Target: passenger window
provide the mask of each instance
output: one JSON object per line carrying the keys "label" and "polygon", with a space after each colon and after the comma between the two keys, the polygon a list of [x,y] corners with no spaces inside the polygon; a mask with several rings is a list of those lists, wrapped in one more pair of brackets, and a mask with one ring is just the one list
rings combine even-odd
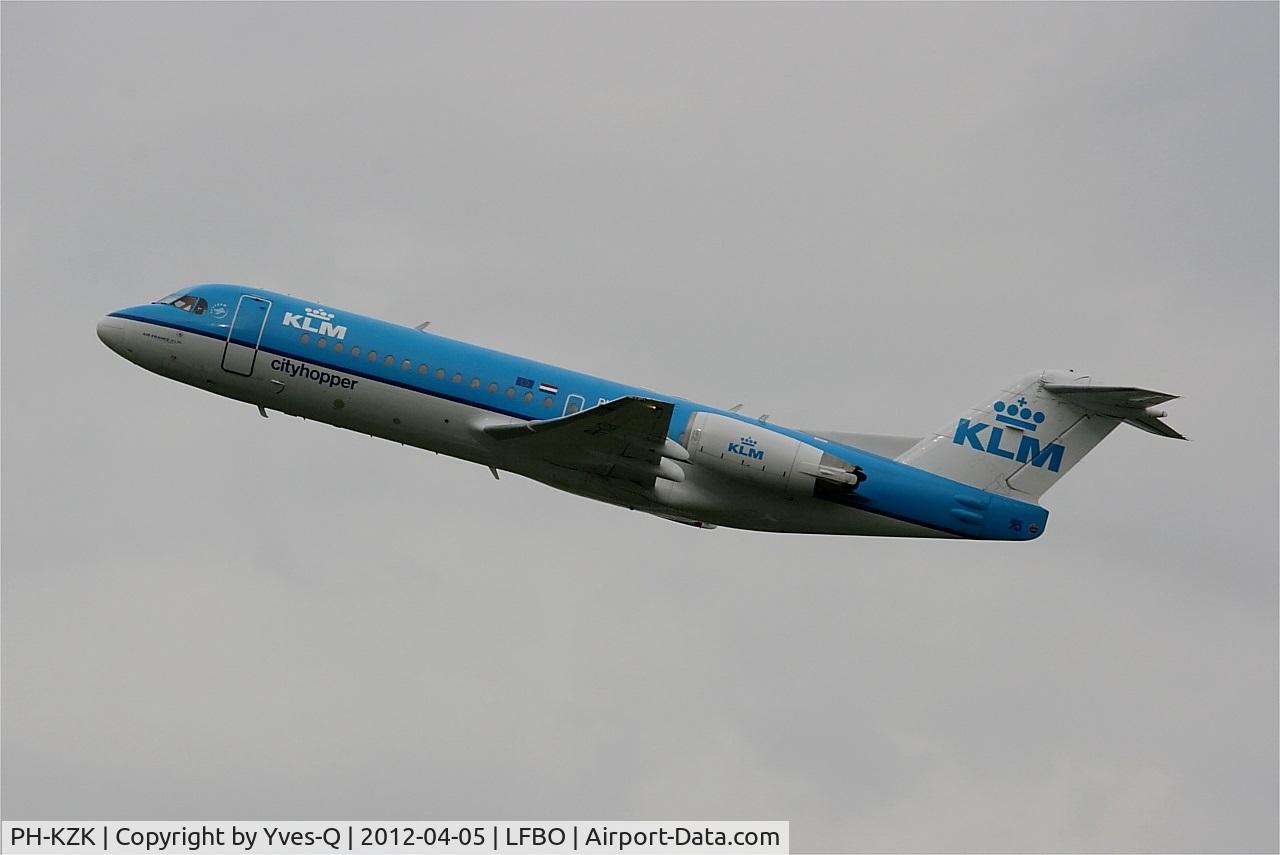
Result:
{"label": "passenger window", "polygon": [[369,362],[376,362],[377,358],[377,354],[376,351],[370,350],[367,354],[367,358]]}
{"label": "passenger window", "polygon": [[303,333],[300,336],[298,341],[302,344],[308,344],[311,337],[309,333]]}
{"label": "passenger window", "polygon": [[496,393],[499,385],[495,382],[491,382],[488,384],[487,391],[491,394]]}
{"label": "passenger window", "polygon": [[462,382],[463,377],[460,373],[456,373],[452,376],[451,380],[454,384],[458,384]]}
{"label": "passenger window", "polygon": [[548,408],[552,407],[554,403],[554,399],[550,397],[545,397],[543,403],[544,407]]}
{"label": "passenger window", "polygon": [[360,346],[352,346],[350,350],[350,355],[354,358],[358,358],[361,352]]}
{"label": "passenger window", "polygon": [[532,392],[527,391],[522,395],[522,400],[526,403],[531,402],[534,396]]}
{"label": "passenger window", "polygon": [[387,355],[384,359],[384,365],[388,366],[388,367],[393,365],[395,361],[393,355]]}
{"label": "passenger window", "polygon": [[506,397],[510,399],[510,398],[514,398],[516,391],[514,387],[508,387],[505,393]]}
{"label": "passenger window", "polygon": [[435,373],[435,377],[438,379],[443,379],[445,376],[445,372],[443,368],[438,368]]}
{"label": "passenger window", "polygon": [[417,373],[421,375],[425,375],[428,371],[428,366],[425,364],[419,364],[417,368]]}
{"label": "passenger window", "polygon": [[342,353],[344,348],[343,342],[339,341],[335,343],[333,349],[335,353]]}
{"label": "passenger window", "polygon": [[327,340],[323,338],[318,338],[316,344],[317,342],[317,347],[322,349],[327,346]]}
{"label": "passenger window", "polygon": [[479,378],[472,378],[469,385],[471,389],[479,389],[481,382]]}

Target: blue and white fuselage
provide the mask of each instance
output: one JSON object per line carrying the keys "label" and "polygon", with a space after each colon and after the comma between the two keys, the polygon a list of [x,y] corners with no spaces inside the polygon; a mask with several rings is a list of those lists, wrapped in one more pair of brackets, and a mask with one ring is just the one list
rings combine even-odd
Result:
{"label": "blue and white fuselage", "polygon": [[[267,409],[315,420],[513,472],[580,495],[687,523],[772,531],[863,535],[1028,540],[1042,534],[1048,514],[1035,499],[1120,420],[1135,421],[1137,410],[1101,413],[1089,390],[1120,388],[1077,385],[1075,400],[1064,393],[1081,379],[1045,371],[1030,376],[932,436],[854,440],[843,434],[816,434],[481,347],[285,295],[235,285],[201,285],[156,302],[114,311],[100,322],[97,333],[112,350],[156,374]],[[1035,419],[1009,419],[1017,399],[1037,407]]]}

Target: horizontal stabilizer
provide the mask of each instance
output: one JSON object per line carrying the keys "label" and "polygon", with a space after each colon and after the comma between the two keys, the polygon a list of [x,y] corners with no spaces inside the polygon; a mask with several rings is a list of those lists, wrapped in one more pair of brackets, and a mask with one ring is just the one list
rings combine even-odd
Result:
{"label": "horizontal stabilizer", "polygon": [[1164,412],[1149,409],[1179,396],[1132,387],[1108,386],[1094,386],[1046,383],[1043,387],[1045,391],[1058,397],[1064,402],[1078,407],[1089,412],[1120,419],[1147,432],[1171,438],[1186,439],[1186,437],[1163,422]]}

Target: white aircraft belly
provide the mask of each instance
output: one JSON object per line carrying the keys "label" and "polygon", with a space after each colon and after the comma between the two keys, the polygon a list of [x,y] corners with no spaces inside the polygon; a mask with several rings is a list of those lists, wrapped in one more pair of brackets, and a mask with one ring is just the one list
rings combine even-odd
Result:
{"label": "white aircraft belly", "polygon": [[[224,342],[206,336],[187,334],[138,321],[123,320],[136,331],[132,355],[142,367],[178,381],[276,411],[479,462],[485,454],[471,427],[489,413],[477,408],[288,357],[259,351],[252,376],[243,376],[221,369]],[[299,373],[292,377],[283,364],[285,360],[349,380],[351,387],[322,384]]]}
{"label": "white aircraft belly", "polygon": [[[249,377],[222,369],[224,342],[204,335],[188,334],[139,321],[125,320],[135,331],[131,356],[143,367],[181,382],[266,408],[514,472],[563,490],[623,507],[736,528],[769,531],[876,535],[947,536],[930,529],[805,496],[765,489],[690,463],[680,463],[686,480],[679,482],[658,478],[650,485],[570,469],[508,453],[500,443],[486,438],[482,428],[498,422],[518,420],[483,409],[260,350]],[[303,372],[291,373],[288,362],[339,378],[320,382]]]}

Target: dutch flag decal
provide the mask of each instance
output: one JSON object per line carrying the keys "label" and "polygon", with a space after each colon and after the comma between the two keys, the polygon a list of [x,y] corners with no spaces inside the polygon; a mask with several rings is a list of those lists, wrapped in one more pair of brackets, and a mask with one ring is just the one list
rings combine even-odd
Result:
{"label": "dutch flag decal", "polygon": [[542,383],[538,385],[539,391],[550,395],[554,395],[558,394],[558,387],[546,383]]}

